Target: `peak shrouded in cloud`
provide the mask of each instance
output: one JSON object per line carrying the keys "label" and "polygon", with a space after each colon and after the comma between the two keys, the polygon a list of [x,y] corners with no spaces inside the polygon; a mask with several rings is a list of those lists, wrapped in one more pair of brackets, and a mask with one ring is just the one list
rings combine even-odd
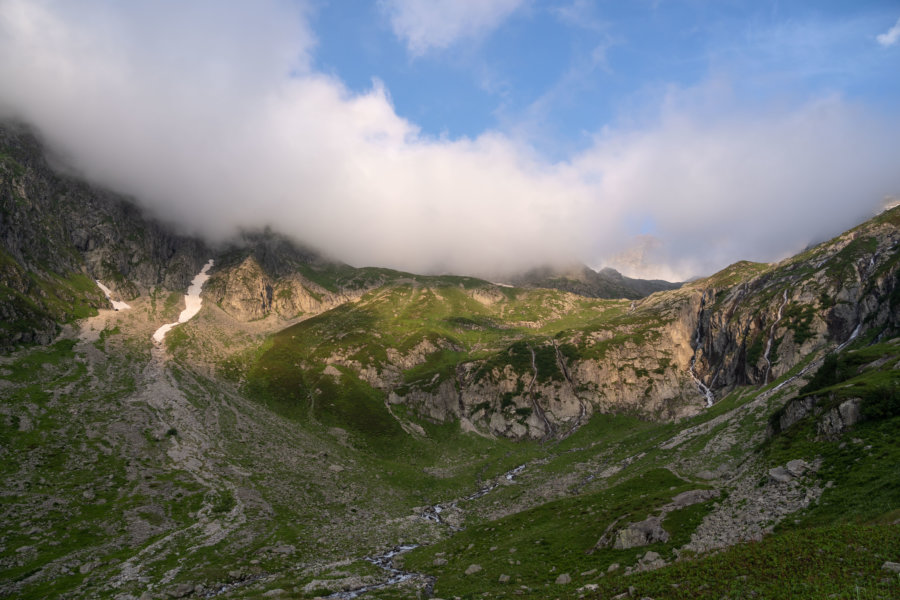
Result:
{"label": "peak shrouded in cloud", "polygon": [[[395,110],[390,91],[377,79],[364,91],[351,91],[337,75],[315,69],[315,18],[299,4],[272,0],[248,6],[206,2],[104,3],[29,2],[8,0],[0,4],[0,117],[20,119],[37,127],[63,164],[110,188],[127,193],[160,216],[213,239],[226,238],[238,228],[272,226],[353,265],[381,265],[416,271],[440,270],[484,274],[575,258],[598,266],[640,244],[649,270],[629,272],[678,279],[709,272],[737,259],[774,260],[871,214],[886,195],[900,190],[896,115],[880,115],[835,93],[792,103],[747,103],[729,92],[729,85],[711,81],[668,86],[648,115],[614,123],[592,136],[590,144],[562,159],[547,160],[533,144],[496,129],[471,137],[431,136]],[[485,23],[504,19],[519,3],[506,2]],[[385,3],[394,19],[401,3]]]}

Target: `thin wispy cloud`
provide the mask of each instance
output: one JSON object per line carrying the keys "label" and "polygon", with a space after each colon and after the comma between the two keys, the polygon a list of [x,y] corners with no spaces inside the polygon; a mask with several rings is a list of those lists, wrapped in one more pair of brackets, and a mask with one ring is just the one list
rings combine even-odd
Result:
{"label": "thin wispy cloud", "polygon": [[876,39],[878,43],[884,47],[889,47],[895,45],[900,39],[900,17],[898,19],[894,26],[884,33],[877,36]]}
{"label": "thin wispy cloud", "polygon": [[414,55],[420,55],[432,49],[442,49],[450,47],[460,41],[485,35],[498,26],[524,4],[525,0],[381,0],[380,5],[389,17],[394,33],[406,43],[410,52]]}

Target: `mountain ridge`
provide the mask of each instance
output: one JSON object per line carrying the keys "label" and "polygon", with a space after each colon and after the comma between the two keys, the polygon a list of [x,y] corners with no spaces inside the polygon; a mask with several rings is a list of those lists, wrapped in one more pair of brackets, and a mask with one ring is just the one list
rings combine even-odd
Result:
{"label": "mountain ridge", "polygon": [[[0,595],[23,598],[108,598],[140,600],[180,597],[425,597],[654,597],[792,596],[803,598],[898,595],[890,565],[900,557],[900,445],[900,207],[891,210],[776,265],[740,261],[715,274],[634,300],[593,298],[549,288],[509,287],[470,277],[423,275],[342,265],[268,231],[248,233],[230,245],[214,248],[174,234],[112,196],[52,172],[39,157],[34,167],[0,151],[4,253],[0,281],[5,341],[0,357]],[[178,317],[188,282],[210,257],[216,260],[197,316],[171,330],[161,345],[150,340],[154,330]],[[113,312],[92,277],[112,287],[132,308]]]}

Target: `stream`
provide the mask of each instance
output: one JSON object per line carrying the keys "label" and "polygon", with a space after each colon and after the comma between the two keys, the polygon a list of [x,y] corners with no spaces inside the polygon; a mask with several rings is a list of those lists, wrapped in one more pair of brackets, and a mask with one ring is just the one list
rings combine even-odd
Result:
{"label": "stream", "polygon": [[778,309],[776,320],[772,324],[763,357],[767,365],[764,377],[763,385],[767,385],[769,375],[771,368],[771,364],[769,356],[775,332],[775,329],[782,317],[783,309],[788,300],[787,289],[784,289],[783,300]]}
{"label": "stream", "polygon": [[[388,579],[379,583],[364,586],[351,590],[337,592],[325,597],[333,599],[347,600],[359,597],[365,593],[401,583],[419,576],[427,581],[426,589],[433,587],[435,578],[424,574],[408,571],[395,567],[393,563],[393,558],[420,546],[417,544],[397,545],[386,552],[372,556],[364,557],[364,560],[383,569],[388,575]],[[483,497],[498,487],[502,478],[509,482],[514,481],[516,476],[523,472],[527,465],[522,464],[493,479],[472,494],[463,498],[462,501],[470,501]],[[437,504],[426,507],[421,518],[445,525],[452,531],[461,531],[462,529],[445,523],[440,516],[442,512],[448,508],[456,508],[459,500],[455,500],[445,506]]]}
{"label": "stream", "polygon": [[364,586],[352,590],[336,592],[325,597],[327,598],[345,600],[356,598],[368,592],[399,584],[416,577],[423,577],[429,580],[427,586],[433,587],[435,578],[397,568],[393,564],[393,558],[418,547],[417,543],[397,546],[383,553],[370,557],[365,557],[364,560],[386,571],[389,575],[388,579],[379,583]]}
{"label": "stream", "polygon": [[704,395],[707,403],[707,407],[711,407],[715,401],[715,397],[710,388],[703,383],[696,374],[694,369],[697,351],[702,347],[701,341],[702,314],[704,309],[706,298],[705,292],[701,299],[700,310],[698,316],[698,320],[695,335],[695,341],[694,354],[691,358],[688,371],[691,378],[697,386],[699,391]]}

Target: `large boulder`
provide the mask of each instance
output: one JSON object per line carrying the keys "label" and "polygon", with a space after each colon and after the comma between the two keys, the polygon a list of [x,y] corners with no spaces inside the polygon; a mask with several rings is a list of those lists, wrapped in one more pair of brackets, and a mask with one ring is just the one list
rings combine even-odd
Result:
{"label": "large boulder", "polygon": [[827,440],[833,441],[837,439],[848,429],[860,421],[861,417],[861,399],[857,398],[851,398],[843,402],[838,406],[828,411],[818,424],[817,429],[818,434],[823,438]]}
{"label": "large boulder", "polygon": [[643,546],[658,542],[666,542],[669,538],[669,534],[662,528],[660,518],[658,517],[649,517],[643,521],[630,524],[617,532],[613,544],[614,549],[625,549]]}

